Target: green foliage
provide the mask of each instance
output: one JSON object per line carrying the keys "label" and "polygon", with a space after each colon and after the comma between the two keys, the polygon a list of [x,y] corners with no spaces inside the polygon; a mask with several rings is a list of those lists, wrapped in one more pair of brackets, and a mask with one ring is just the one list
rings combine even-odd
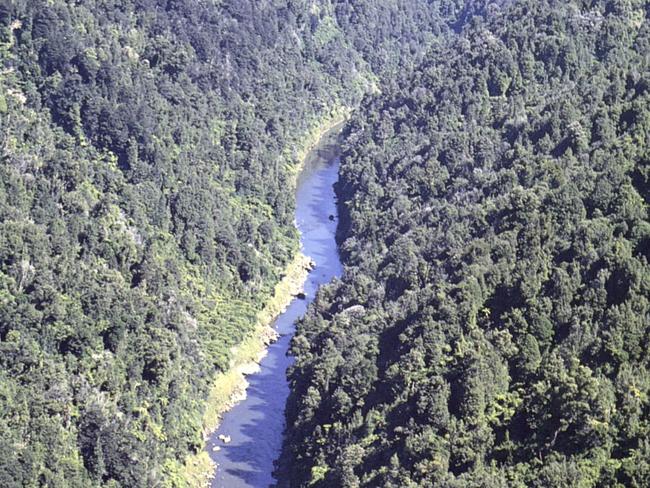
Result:
{"label": "green foliage", "polygon": [[281,468],[284,486],[443,487],[647,486],[648,478],[650,368],[647,352],[650,329],[650,282],[648,224],[649,43],[648,2],[520,1],[514,2],[445,2],[440,10],[453,32],[438,30],[435,42],[420,64],[364,103],[348,125],[338,192],[341,209],[340,243],[345,265],[344,279],[324,288],[299,327],[291,349],[298,358],[291,372],[292,390],[287,412],[289,429]]}
{"label": "green foliage", "polygon": [[[70,2],[62,0],[0,0],[0,461],[0,486],[154,486],[160,483],[177,484],[186,454],[202,449],[201,422],[214,376],[230,367],[232,348],[255,330],[258,315],[298,248],[291,187],[305,137],[338,107],[357,105],[373,76],[363,50],[354,48],[352,40],[363,34],[363,27],[350,21],[338,3],[311,2],[150,0]],[[378,47],[389,41],[390,31],[382,31]],[[402,54],[398,49],[389,55],[397,64]]]}

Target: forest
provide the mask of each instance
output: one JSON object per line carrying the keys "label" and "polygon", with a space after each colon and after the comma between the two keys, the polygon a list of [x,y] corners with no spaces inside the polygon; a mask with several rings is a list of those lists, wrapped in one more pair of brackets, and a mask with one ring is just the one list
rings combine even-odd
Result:
{"label": "forest", "polygon": [[0,0],[0,487],[185,486],[181,468],[187,455],[203,449],[202,418],[213,377],[228,368],[232,348],[253,331],[257,315],[299,247],[293,222],[293,182],[306,135],[344,107],[357,106],[364,94],[379,90],[380,83],[423,58],[438,11],[425,1],[389,2],[230,0],[218,1],[166,0]]}
{"label": "forest", "polygon": [[254,330],[257,315],[298,250],[292,189],[307,135],[344,109],[356,109],[345,129],[338,196],[341,217],[338,234],[346,274],[322,290],[293,339],[286,440],[277,473],[284,487],[650,487],[650,276],[649,169],[650,105],[650,3],[639,0],[157,0],[0,0],[0,487],[187,487],[182,468],[188,456],[203,449],[202,419],[213,378],[229,368],[232,349]]}
{"label": "forest", "polygon": [[650,226],[648,219],[650,155],[650,3],[636,0],[521,0],[489,4],[468,14],[446,34],[441,31],[422,60],[382,89],[383,93],[365,98],[347,126],[337,193],[342,217],[338,237],[346,271],[343,278],[324,288],[293,339],[292,351],[298,359],[290,372],[292,392],[287,409],[288,430],[280,471],[282,487],[650,487]]}

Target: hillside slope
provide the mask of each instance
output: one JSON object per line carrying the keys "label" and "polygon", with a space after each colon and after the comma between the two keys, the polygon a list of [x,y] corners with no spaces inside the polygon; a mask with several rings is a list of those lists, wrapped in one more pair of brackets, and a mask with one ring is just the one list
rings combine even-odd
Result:
{"label": "hillside slope", "polygon": [[641,487],[650,485],[650,364],[647,352],[650,345],[650,224],[648,220],[650,137],[649,3],[642,1],[520,1],[489,5],[432,49],[419,67],[363,106],[348,127],[338,192],[341,204],[341,247],[345,265],[345,278],[323,290],[306,318],[300,324],[291,349],[298,359],[291,373],[292,391],[287,414],[289,426],[282,467],[286,486],[340,487]]}
{"label": "hillside slope", "polygon": [[[370,58],[371,52],[395,70],[425,50],[437,10],[425,1],[376,5],[372,2],[286,1],[96,0],[77,2],[61,0],[1,0],[0,5],[0,478],[1,486],[150,486],[183,482],[177,474],[187,454],[201,448],[201,419],[214,375],[228,368],[232,347],[253,331],[257,316],[298,248],[293,222],[293,177],[305,136],[342,106],[352,106],[378,82],[380,63]],[[391,34],[398,32],[403,42],[395,43]]]}

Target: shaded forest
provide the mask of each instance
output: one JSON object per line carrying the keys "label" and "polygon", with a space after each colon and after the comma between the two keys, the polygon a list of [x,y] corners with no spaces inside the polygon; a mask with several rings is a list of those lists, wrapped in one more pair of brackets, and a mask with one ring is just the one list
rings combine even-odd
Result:
{"label": "shaded forest", "polygon": [[441,1],[245,0],[0,0],[0,486],[184,486],[181,470],[186,456],[202,448],[201,419],[213,377],[228,368],[232,348],[254,329],[256,316],[298,249],[292,185],[307,135],[343,107],[358,107],[346,129],[338,192],[341,217],[339,239],[345,277],[324,288],[294,337],[287,438],[279,470],[285,486],[342,487],[645,487],[650,485],[649,259],[650,5],[642,0],[445,0]]}
{"label": "shaded forest", "polygon": [[345,276],[322,290],[306,318],[301,321],[291,347],[298,360],[290,372],[292,391],[287,411],[288,435],[280,470],[284,486],[339,487],[650,487],[650,268],[650,226],[648,222],[650,109],[650,3],[637,0],[541,1],[521,0],[489,4],[471,11],[449,9],[458,20],[445,19],[451,30],[437,32],[432,47],[417,66],[392,79],[379,95],[365,98],[346,130],[338,194],[342,220],[339,233]]}
{"label": "shaded forest", "polygon": [[[257,314],[297,250],[298,241],[293,222],[293,180],[305,135],[342,107],[357,105],[364,93],[378,90],[384,79],[412,68],[432,42],[431,29],[438,25],[438,9],[424,1],[386,3],[329,1],[53,0],[1,0],[0,13],[0,485],[4,487],[37,486],[63,487],[183,485],[178,473],[187,454],[202,448],[201,419],[212,378],[228,367],[230,350],[254,329]],[[452,11],[456,2],[443,2]]]}

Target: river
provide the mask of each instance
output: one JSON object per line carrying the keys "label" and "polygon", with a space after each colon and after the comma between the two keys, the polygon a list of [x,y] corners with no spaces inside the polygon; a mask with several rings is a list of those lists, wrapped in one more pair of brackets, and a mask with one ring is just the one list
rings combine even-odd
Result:
{"label": "river", "polygon": [[[266,488],[276,483],[273,477],[274,463],[280,454],[285,423],[284,410],[289,391],[286,372],[293,360],[287,353],[290,341],[295,329],[294,324],[305,312],[308,305],[314,298],[319,286],[340,275],[342,271],[335,240],[337,210],[333,186],[338,178],[339,161],[333,136],[329,134],[325,136],[319,146],[311,152],[298,179],[296,189],[296,224],[301,234],[302,252],[313,260],[314,268],[308,276],[304,286],[305,299],[294,298],[284,313],[277,317],[274,326],[280,335],[279,340],[268,347],[268,353],[260,364],[260,371],[247,377],[249,384],[246,399],[235,406],[224,415],[219,428],[208,440],[207,449],[217,466],[216,474],[212,481],[211,488]],[[221,434],[231,437],[231,443],[225,444],[217,437]],[[221,450],[215,451],[215,445]]]}

